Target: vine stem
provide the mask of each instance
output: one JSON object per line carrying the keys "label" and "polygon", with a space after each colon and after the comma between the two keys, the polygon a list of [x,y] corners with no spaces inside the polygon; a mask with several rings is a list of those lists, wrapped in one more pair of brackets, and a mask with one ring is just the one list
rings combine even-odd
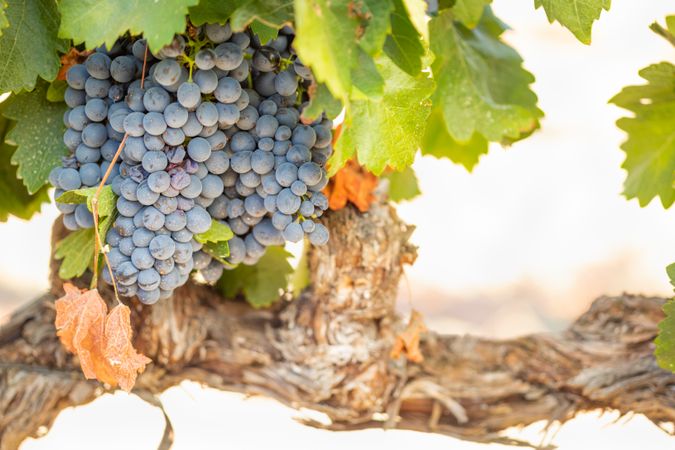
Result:
{"label": "vine stem", "polygon": [[655,22],[650,25],[650,29],[657,34],[665,39],[673,46],[675,46],[675,36],[669,31],[656,22]]}
{"label": "vine stem", "polygon": [[142,74],[140,86],[142,90],[143,89],[145,76],[147,60],[148,50],[148,46],[147,41],[146,41],[142,70]]}
{"label": "vine stem", "polygon": [[99,230],[99,219],[98,208],[100,195],[124,147],[129,133],[125,133],[122,140],[103,177],[92,199],[92,211],[94,222],[95,243],[94,244],[94,275],[92,281],[92,288],[96,288],[98,280],[98,257],[99,251],[103,256],[111,278],[116,300],[121,303],[118,292],[115,278],[106,251],[104,251],[104,245]]}

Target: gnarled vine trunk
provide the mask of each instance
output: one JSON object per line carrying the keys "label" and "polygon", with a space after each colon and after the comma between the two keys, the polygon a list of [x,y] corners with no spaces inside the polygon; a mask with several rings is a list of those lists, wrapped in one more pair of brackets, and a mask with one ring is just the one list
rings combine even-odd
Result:
{"label": "gnarled vine trunk", "polygon": [[[312,249],[309,258],[312,286],[292,301],[284,300],[270,310],[255,310],[238,301],[227,301],[211,288],[190,284],[178,290],[174,298],[151,307],[132,305],[136,347],[154,361],[139,378],[135,390],[146,400],[187,378],[216,388],[270,396],[294,407],[306,407],[322,411],[332,419],[331,429],[344,430],[383,426],[441,433],[478,441],[500,440],[499,432],[514,425],[526,425],[539,420],[568,420],[580,411],[601,408],[644,414],[657,424],[675,422],[675,375],[658,368],[651,353],[664,299],[628,295],[599,298],[567,331],[500,341],[467,336],[446,336],[429,332],[422,336],[421,350],[425,360],[417,364],[389,357],[396,335],[405,327],[393,310],[402,266],[415,260],[415,248],[407,242],[412,229],[400,221],[391,207],[377,203],[366,215],[348,207],[326,218],[332,237],[327,247]],[[90,402],[105,391],[98,383],[84,380],[76,360],[61,346],[55,334],[53,301],[62,291],[53,262],[52,291],[16,312],[0,330],[0,450],[14,449],[41,426],[49,426],[63,408]],[[55,225],[54,236],[63,235],[61,224]],[[170,443],[171,429],[167,427],[164,444]]]}

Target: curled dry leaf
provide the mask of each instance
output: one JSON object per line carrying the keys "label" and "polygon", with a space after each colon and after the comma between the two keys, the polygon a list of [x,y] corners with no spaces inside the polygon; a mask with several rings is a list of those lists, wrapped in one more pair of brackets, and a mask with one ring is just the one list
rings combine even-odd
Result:
{"label": "curled dry leaf", "polygon": [[378,178],[361,166],[354,160],[351,160],[333,176],[324,191],[329,201],[329,207],[333,210],[338,210],[344,208],[348,201],[352,203],[362,212],[366,212],[369,208],[375,198],[373,192],[377,186],[378,182]]}
{"label": "curled dry leaf", "polygon": [[60,59],[61,62],[61,66],[57,75],[57,80],[65,80],[67,71],[72,66],[84,62],[87,56],[93,52],[89,51],[80,51],[75,48],[71,48],[68,52],[62,55]]}
{"label": "curled dry leaf", "polygon": [[126,391],[131,391],[137,376],[151,360],[133,349],[129,307],[119,304],[108,313],[107,306],[96,289],[90,290],[81,290],[67,282],[64,286],[65,294],[55,302],[56,314],[55,324],[59,338],[66,349],[78,356],[83,373],[87,379],[97,379],[112,386],[119,386]]}
{"label": "curled dry leaf", "polygon": [[428,330],[424,322],[422,316],[418,311],[412,310],[410,318],[405,330],[396,337],[396,340],[390,354],[391,359],[398,359],[403,353],[409,361],[418,363],[424,360],[423,356],[420,350],[420,339],[422,334]]}

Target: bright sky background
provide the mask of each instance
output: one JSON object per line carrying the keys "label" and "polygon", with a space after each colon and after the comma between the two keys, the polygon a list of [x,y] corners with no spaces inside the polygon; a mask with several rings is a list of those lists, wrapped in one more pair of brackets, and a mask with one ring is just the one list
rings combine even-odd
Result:
{"label": "bright sky background", "polygon": [[[532,1],[495,0],[496,13],[515,29],[505,35],[526,60],[526,67],[538,77],[534,87],[546,116],[538,133],[506,150],[495,147],[470,176],[462,167],[427,157],[414,163],[424,195],[399,207],[400,216],[418,227],[412,240],[420,246],[419,260],[408,272],[399,296],[404,310],[410,302],[426,314],[431,327],[447,332],[473,332],[496,336],[511,336],[528,332],[562,328],[597,296],[625,291],[669,295],[671,291],[663,268],[675,259],[675,214],[654,202],[645,210],[619,196],[625,173],[619,168],[624,156],[618,147],[625,137],[613,123],[623,113],[606,102],[625,85],[641,83],[636,71],[651,63],[675,59],[674,49],[647,29],[651,22],[675,11],[663,1],[616,1],[594,28],[592,47],[584,46],[557,25],[549,25],[542,11],[533,12]],[[162,395],[176,430],[176,449],[230,448],[240,450],[265,448],[312,449],[410,448],[472,450],[507,448],[462,442],[446,437],[407,432],[368,431],[339,434],[305,428],[291,419],[299,414],[268,400],[212,391],[188,382]],[[152,449],[160,441],[162,420],[159,412],[132,395],[107,395],[87,407],[64,411],[45,438],[25,442],[23,450],[64,449]],[[57,214],[52,206],[30,223],[14,220],[0,226],[0,318],[13,306],[42,293],[47,287],[50,226]],[[611,449],[662,449],[675,447],[675,442],[641,417],[613,425],[616,416],[609,413],[599,418],[594,414],[583,415],[562,428],[552,441],[562,450]],[[538,442],[543,439],[540,424],[514,434]]]}

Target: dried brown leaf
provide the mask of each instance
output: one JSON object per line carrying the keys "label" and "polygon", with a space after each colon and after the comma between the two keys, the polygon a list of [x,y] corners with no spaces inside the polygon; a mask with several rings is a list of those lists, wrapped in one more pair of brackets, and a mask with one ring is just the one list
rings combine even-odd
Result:
{"label": "dried brown leaf", "polygon": [[346,165],[335,174],[324,191],[329,201],[329,207],[333,210],[338,210],[344,208],[348,201],[352,203],[362,212],[366,212],[369,208],[375,198],[373,193],[378,183],[378,178],[361,166],[354,160],[349,160]]}
{"label": "dried brown leaf", "polygon": [[55,302],[56,314],[55,324],[59,338],[65,347],[79,358],[82,371],[87,379],[97,379],[112,386],[118,385],[128,392],[133,388],[137,374],[142,372],[151,360],[135,350],[132,343],[132,333],[129,307],[119,304],[108,313],[107,306],[96,289],[90,290],[81,290],[67,282],[64,286],[65,294]]}

